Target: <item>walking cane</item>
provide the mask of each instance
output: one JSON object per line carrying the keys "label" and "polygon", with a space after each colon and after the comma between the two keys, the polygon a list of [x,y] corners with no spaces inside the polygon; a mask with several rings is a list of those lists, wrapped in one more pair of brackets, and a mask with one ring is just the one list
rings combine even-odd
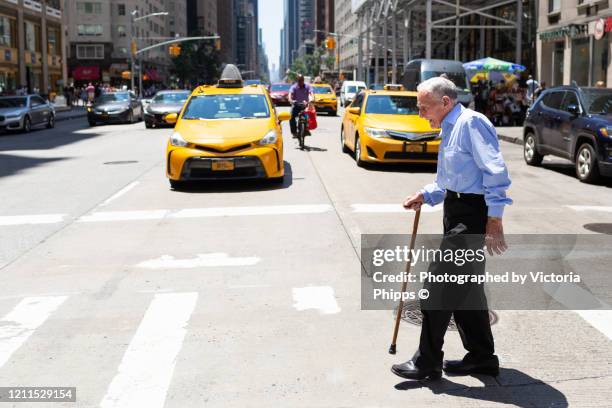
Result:
{"label": "walking cane", "polygon": [[[396,344],[403,308],[403,301],[401,297],[400,298],[395,323],[392,342],[389,349],[389,354],[396,354]],[[411,257],[414,248],[419,222],[421,209],[419,207],[416,212],[413,224],[413,229],[410,244],[410,251]],[[401,291],[402,297],[407,287],[407,279],[404,279],[402,284]],[[411,265],[411,259],[408,259],[406,266],[406,274],[410,273]]]}

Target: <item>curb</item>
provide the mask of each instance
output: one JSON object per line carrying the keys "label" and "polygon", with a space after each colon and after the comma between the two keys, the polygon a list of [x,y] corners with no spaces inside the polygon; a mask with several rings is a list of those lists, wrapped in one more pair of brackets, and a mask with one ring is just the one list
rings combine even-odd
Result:
{"label": "curb", "polygon": [[502,140],[511,143],[521,145],[523,144],[523,138],[521,137],[513,137],[502,135],[498,135],[499,140]]}

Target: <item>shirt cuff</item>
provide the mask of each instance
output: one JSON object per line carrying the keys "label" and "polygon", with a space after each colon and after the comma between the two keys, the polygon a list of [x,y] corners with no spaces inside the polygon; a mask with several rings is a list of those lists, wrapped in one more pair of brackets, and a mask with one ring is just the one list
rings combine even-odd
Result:
{"label": "shirt cuff", "polygon": [[504,209],[504,205],[497,205],[495,206],[488,206],[488,215],[489,217],[493,217],[502,218],[503,216]]}

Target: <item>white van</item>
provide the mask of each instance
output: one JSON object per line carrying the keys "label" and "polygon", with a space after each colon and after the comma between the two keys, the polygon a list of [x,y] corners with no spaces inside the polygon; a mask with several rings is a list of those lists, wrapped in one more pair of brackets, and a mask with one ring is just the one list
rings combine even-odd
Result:
{"label": "white van", "polygon": [[341,88],[340,95],[340,102],[343,107],[348,106],[359,92],[367,88],[365,82],[359,81],[344,81]]}

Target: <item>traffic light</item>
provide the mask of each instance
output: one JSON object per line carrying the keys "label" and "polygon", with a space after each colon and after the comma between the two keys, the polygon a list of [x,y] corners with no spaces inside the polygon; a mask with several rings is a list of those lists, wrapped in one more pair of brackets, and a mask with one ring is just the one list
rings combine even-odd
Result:
{"label": "traffic light", "polygon": [[178,45],[170,45],[169,50],[169,54],[174,57],[178,57],[180,55],[181,51],[181,47]]}
{"label": "traffic light", "polygon": [[122,71],[121,75],[122,79],[126,79],[126,80],[131,78],[131,71]]}
{"label": "traffic light", "polygon": [[132,55],[136,55],[137,51],[137,45],[135,40],[132,40],[131,45],[131,51]]}
{"label": "traffic light", "polygon": [[326,48],[332,50],[330,49],[335,49],[336,45],[336,41],[334,37],[330,36],[326,38],[325,44]]}
{"label": "traffic light", "polygon": [[221,40],[222,39],[219,38],[215,39],[215,49],[218,51],[222,50],[221,49]]}

